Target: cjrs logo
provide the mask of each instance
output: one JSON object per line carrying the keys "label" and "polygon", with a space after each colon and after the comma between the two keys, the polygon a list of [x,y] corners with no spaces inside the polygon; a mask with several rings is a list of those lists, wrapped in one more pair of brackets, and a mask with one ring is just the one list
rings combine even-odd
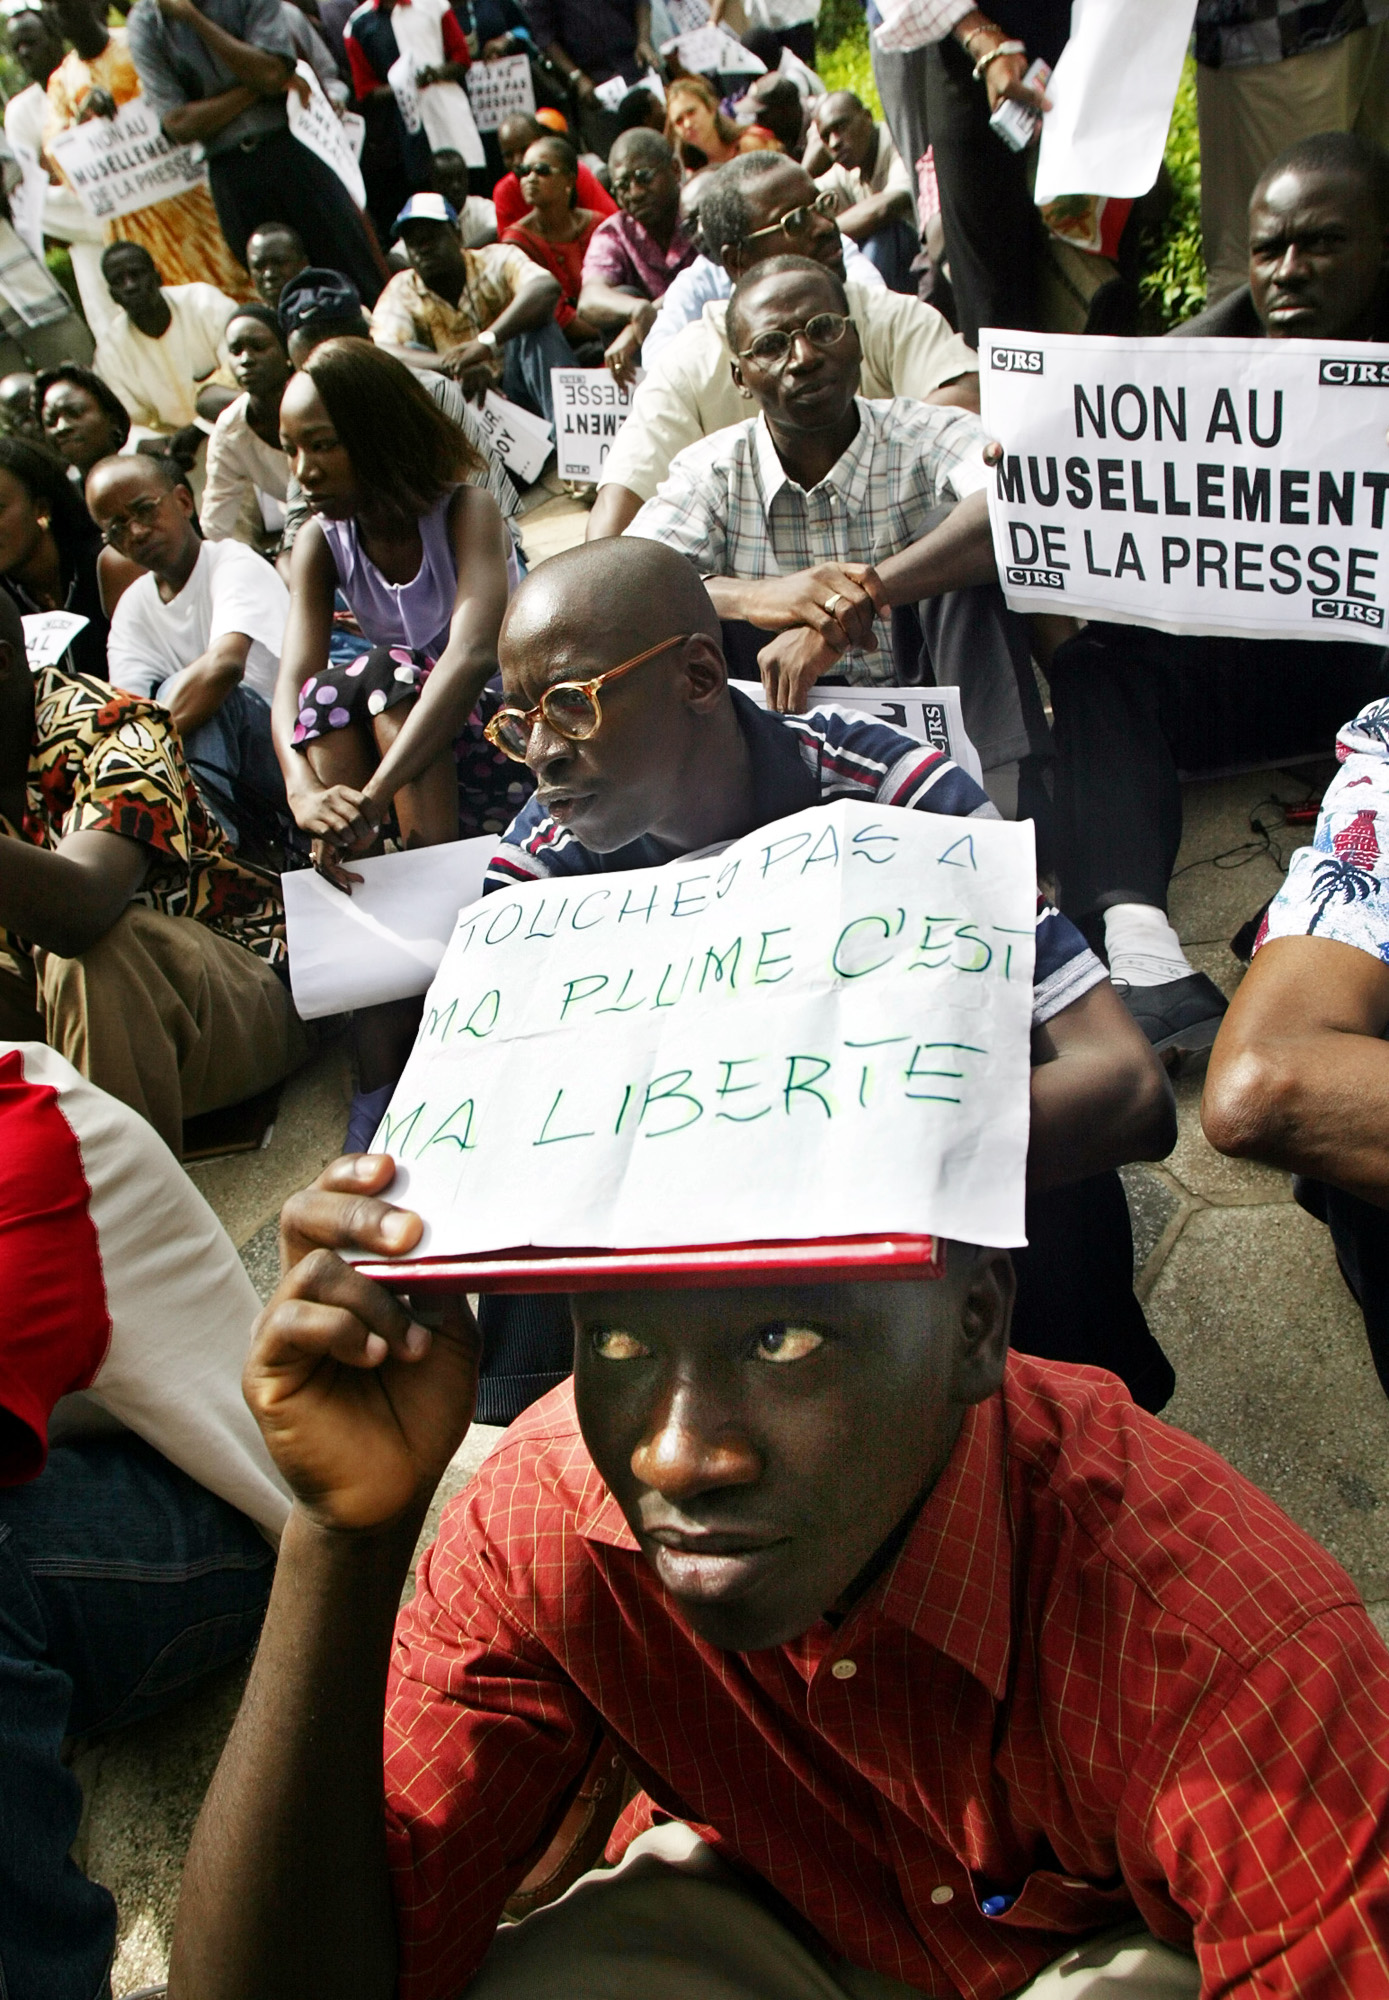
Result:
{"label": "cjrs logo", "polygon": [[1314,602],[1311,613],[1315,619],[1358,623],[1381,630],[1385,621],[1383,607],[1350,600],[1340,600],[1323,598]]}
{"label": "cjrs logo", "polygon": [[1044,351],[1014,348],[997,348],[992,349],[991,364],[994,371],[1022,373],[1037,375],[1043,373]]}

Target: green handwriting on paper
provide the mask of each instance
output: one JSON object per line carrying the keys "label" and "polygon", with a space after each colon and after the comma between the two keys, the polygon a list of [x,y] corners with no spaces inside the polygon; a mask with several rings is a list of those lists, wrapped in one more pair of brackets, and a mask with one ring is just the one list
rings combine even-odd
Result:
{"label": "green handwriting on paper", "polygon": [[[777,986],[799,974],[828,973],[836,981],[859,982],[883,971],[994,976],[1014,980],[1014,939],[1032,934],[943,912],[909,912],[900,904],[852,917],[831,937],[799,938],[790,924],[739,931],[690,953],[650,956],[641,968],[619,959],[607,968],[570,972],[559,957],[554,974],[546,965],[542,989],[554,1004],[531,1016],[531,1026],[565,1027],[616,1015],[665,1012],[705,998],[736,997],[760,987]],[[426,1008],[420,1040],[441,1045],[487,1040],[504,1020],[503,989],[491,987],[466,1003],[459,996]],[[683,882],[672,897],[672,916],[678,903]],[[543,905],[532,914],[532,924],[545,913]]]}
{"label": "green handwriting on paper", "polygon": [[[532,1148],[625,1136],[646,1139],[670,1138],[706,1119],[736,1125],[757,1123],[764,1119],[832,1121],[880,1108],[893,1099],[910,1103],[956,1105],[986,1046],[955,1041],[924,1041],[908,1034],[861,1040],[845,1040],[829,1053],[811,1051],[717,1058],[669,1068],[643,1081],[562,1084],[546,1092],[529,1141]],[[380,1144],[403,1160],[421,1160],[479,1150],[482,1138],[472,1096],[457,1101],[420,1099],[386,1118]],[[507,1142],[517,1142],[515,1106],[508,1103],[502,1112]]]}

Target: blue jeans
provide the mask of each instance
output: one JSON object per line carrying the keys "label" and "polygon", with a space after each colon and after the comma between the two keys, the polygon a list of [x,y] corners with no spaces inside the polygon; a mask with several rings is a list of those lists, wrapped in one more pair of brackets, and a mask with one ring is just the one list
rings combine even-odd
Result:
{"label": "blue jeans", "polygon": [[510,400],[542,416],[553,425],[554,411],[550,370],[555,367],[566,368],[575,366],[575,354],[564,334],[551,319],[542,327],[525,331],[508,339],[505,345],[502,393]]}
{"label": "blue jeans", "polygon": [[151,1716],[175,1701],[205,1674],[244,1655],[256,1641],[273,1575],[274,1553],[253,1525],[134,1437],[123,1435],[54,1447],[44,1473],[27,1485],[0,1490],[0,1992],[6,2000],[94,2000],[103,1993],[115,1942],[116,1910],[109,1892],[85,1878],[67,1855],[82,1813],[80,1786],[58,1755],[65,1736],[110,1730]]}
{"label": "blue jeans", "polygon": [[263,838],[277,836],[288,813],[284,781],[272,744],[270,707],[261,695],[242,682],[232,688],[217,711],[184,739],[184,752],[203,802],[234,847],[239,846],[243,831],[257,833]]}
{"label": "blue jeans", "polygon": [[860,246],[865,256],[877,268],[889,290],[915,296],[917,292],[917,281],[910,268],[920,249],[919,234],[906,221],[899,218],[888,222]]}

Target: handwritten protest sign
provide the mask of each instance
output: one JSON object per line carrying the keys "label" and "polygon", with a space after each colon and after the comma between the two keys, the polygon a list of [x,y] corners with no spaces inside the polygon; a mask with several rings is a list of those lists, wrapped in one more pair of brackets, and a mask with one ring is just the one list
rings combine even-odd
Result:
{"label": "handwritten protest sign", "polygon": [[363,177],[350,136],[323,91],[316,75],[309,64],[301,59],[296,63],[296,71],[309,87],[308,103],[301,103],[298,92],[291,90],[285,96],[290,133],[333,170],[359,208],[365,208],[366,195]]}
{"label": "handwritten protest sign", "polygon": [[171,145],[161,130],[157,114],[141,94],[122,106],[113,120],[93,118],[53,137],[47,146],[87,211],[101,220],[114,219],[185,192],[206,181],[206,171],[200,156],[192,147]]}
{"label": "handwritten protest sign", "polygon": [[625,422],[631,406],[633,390],[619,385],[606,368],[552,368],[551,376],[556,428],[557,470],[560,479],[597,484],[612,443]]}
{"label": "handwritten protest sign", "polygon": [[427,1221],[419,1255],[456,1255],[525,1243],[640,1247],[908,1230],[1005,1245],[1022,1242],[1035,903],[1031,824],[956,820],[843,801],[770,824],[721,851],[651,870],[539,881],[493,895],[463,912],[427,998],[420,1035],[374,1142],[399,1163],[392,1195]]}
{"label": "handwritten protest sign", "polygon": [[536,105],[529,59],[524,53],[495,60],[472,63],[467,73],[467,87],[477,128],[481,132],[496,131],[504,120],[515,115],[533,115]]}
{"label": "handwritten protest sign", "polygon": [[1389,346],[1320,341],[1092,338],[985,331],[980,335],[984,427],[1005,449],[989,497],[995,552],[1008,603],[1014,610],[1070,613],[1184,633],[1384,642],[1389,588],[1386,501],[1389,496]]}

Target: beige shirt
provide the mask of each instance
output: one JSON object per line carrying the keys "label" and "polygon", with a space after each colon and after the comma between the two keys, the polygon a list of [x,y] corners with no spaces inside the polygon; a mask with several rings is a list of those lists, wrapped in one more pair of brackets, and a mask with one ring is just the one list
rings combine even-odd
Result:
{"label": "beige shirt", "polygon": [[[705,436],[747,419],[750,407],[732,382],[730,350],[724,332],[727,300],[706,303],[702,317],[668,344],[635,392],[629,417],[615,439],[604,466],[602,484],[621,484],[645,502],[653,497],[677,452]],[[845,288],[863,352],[859,394],[867,398],[911,397],[920,400],[946,383],[978,369],[978,357],[936,310],[909,296],[850,284]]]}
{"label": "beige shirt", "polygon": [[851,169],[837,164],[816,178],[816,185],[822,191],[835,193],[842,211],[871,197],[890,192],[906,194],[915,210],[915,194],[910,175],[896,150],[886,124],[880,123],[875,126],[878,141],[872,173],[865,175],[860,169]]}
{"label": "beige shirt", "polygon": [[[412,268],[396,274],[384,288],[372,310],[372,339],[384,347],[416,347],[440,352],[472,340],[499,317],[539,268],[514,245],[496,244],[477,250],[464,250],[466,280],[457,305],[452,305],[427,287]],[[500,383],[505,359],[499,351],[490,364],[494,379]]]}
{"label": "beige shirt", "polygon": [[[210,542],[233,538],[245,542],[253,540],[247,522],[268,526],[271,511],[261,504],[261,495],[283,507],[288,491],[289,463],[286,453],[267,444],[249,425],[246,415],[249,397],[244,393],[221,414],[208,440],[206,463],[206,484],[199,512],[204,537]],[[247,507],[253,495],[255,505]]]}
{"label": "beige shirt", "polygon": [[224,339],[227,322],[236,310],[236,302],[212,285],[198,283],[160,288],[173,317],[164,335],[155,340],[137,330],[123,310],[116,314],[97,343],[94,367],[125,405],[133,423],[170,433],[195,422],[197,390],[229,362]]}

